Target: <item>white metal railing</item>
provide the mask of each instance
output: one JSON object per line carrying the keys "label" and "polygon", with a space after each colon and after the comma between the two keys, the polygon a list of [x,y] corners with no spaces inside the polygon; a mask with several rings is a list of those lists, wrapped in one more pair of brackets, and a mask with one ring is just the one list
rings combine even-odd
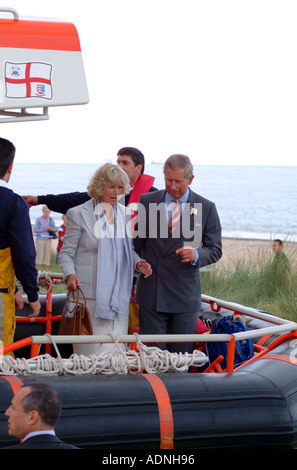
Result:
{"label": "white metal railing", "polygon": [[212,297],[202,294],[201,298],[203,302],[217,305],[217,306],[231,310],[235,312],[246,314],[252,317],[256,318],[276,324],[282,325],[283,324],[290,324],[294,322],[288,320],[277,317],[271,314],[265,312],[261,312],[254,308],[247,307],[237,303],[231,302],[226,301]]}
{"label": "white metal railing", "polygon": [[[121,335],[116,338],[119,343],[135,343],[139,341],[143,343],[159,343],[164,342],[169,343],[174,342],[228,342],[232,340],[231,335],[227,334],[196,334],[158,335]],[[54,342],[58,344],[75,344],[98,343],[114,343],[114,339],[107,335],[77,336],[58,336],[52,335],[51,338],[46,336],[36,336],[32,335],[32,344],[48,344]],[[256,338],[268,335],[285,333],[297,330],[297,323],[292,323],[289,325],[283,325],[258,329],[235,333],[232,335],[236,341],[252,338]]]}

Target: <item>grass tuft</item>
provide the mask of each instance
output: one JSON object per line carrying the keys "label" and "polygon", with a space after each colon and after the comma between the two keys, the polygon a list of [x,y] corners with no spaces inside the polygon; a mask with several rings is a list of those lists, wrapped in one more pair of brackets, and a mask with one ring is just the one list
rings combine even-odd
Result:
{"label": "grass tuft", "polygon": [[257,254],[253,256],[250,254],[245,258],[238,260],[232,260],[226,263],[222,260],[219,266],[213,265],[206,270],[201,272],[201,280],[202,292],[207,295],[215,297],[227,301],[240,303],[246,306],[262,310],[293,321],[297,321],[297,250],[295,249],[287,256],[288,264],[283,259],[276,262],[270,252],[263,250],[259,250]]}

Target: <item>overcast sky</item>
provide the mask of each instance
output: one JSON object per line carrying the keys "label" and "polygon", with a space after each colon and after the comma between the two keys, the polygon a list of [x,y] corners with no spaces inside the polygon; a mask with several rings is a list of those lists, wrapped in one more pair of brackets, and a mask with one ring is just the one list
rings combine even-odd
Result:
{"label": "overcast sky", "polygon": [[99,163],[108,159],[114,159],[118,149],[123,146],[135,146],[142,150],[148,162],[155,161],[163,162],[170,154],[178,152],[187,154],[195,164],[235,164],[296,165],[297,147],[296,131],[297,117],[297,1],[283,0],[178,0],[70,0],[43,2],[39,0],[9,0],[10,5],[16,9],[21,16],[54,17],[74,23],[79,33],[90,99],[89,105],[54,108],[50,109],[50,120],[45,122],[0,124],[0,135],[11,140],[17,145],[17,162],[44,161],[78,163]]}

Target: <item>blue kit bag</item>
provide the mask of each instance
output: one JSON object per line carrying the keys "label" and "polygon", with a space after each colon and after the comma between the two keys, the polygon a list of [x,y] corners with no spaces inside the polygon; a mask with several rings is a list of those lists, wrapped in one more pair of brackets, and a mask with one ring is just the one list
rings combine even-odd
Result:
{"label": "blue kit bag", "polygon": [[[236,315],[228,315],[221,318],[213,327],[210,333],[213,334],[232,334],[244,331],[248,331],[248,329],[240,316]],[[235,341],[235,349],[234,368],[252,357],[254,352],[254,347],[252,339],[245,339],[240,341]],[[228,342],[207,342],[207,348],[210,364],[221,354],[224,358],[220,364],[223,370],[227,367],[227,358]]]}

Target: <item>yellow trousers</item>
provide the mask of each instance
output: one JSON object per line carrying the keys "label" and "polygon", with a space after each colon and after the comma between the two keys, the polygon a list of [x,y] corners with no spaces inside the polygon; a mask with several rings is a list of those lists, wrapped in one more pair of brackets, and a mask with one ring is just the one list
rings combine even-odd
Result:
{"label": "yellow trousers", "polygon": [[0,250],[0,346],[5,346],[13,342],[16,327],[15,316],[15,285],[16,279],[12,261],[10,247]]}

